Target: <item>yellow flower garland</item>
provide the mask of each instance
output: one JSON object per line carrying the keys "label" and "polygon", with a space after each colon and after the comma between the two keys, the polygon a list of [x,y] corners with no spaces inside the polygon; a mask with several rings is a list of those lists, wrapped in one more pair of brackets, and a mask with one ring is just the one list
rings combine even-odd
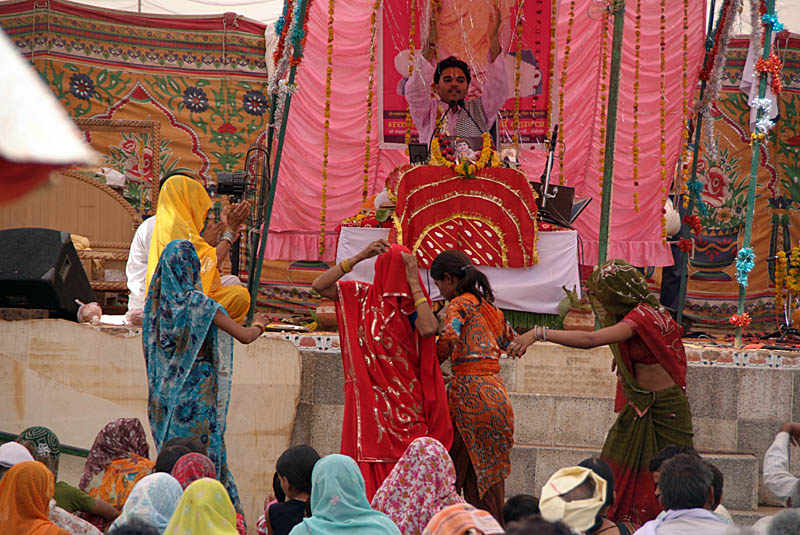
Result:
{"label": "yellow flower garland", "polygon": [[775,270],[775,281],[776,293],[775,297],[776,303],[776,308],[779,309],[783,306],[783,293],[784,287],[787,277],[787,259],[785,251],[781,250],[777,254]]}
{"label": "yellow flower garland", "polygon": [[[572,31],[575,20],[575,10],[576,0],[571,0],[570,4],[564,50],[560,80],[559,93],[559,114],[558,121],[564,121],[564,111],[565,91],[567,79],[567,70],[571,48],[571,41]],[[559,137],[559,150],[558,154],[559,166],[559,184],[565,184],[564,165],[565,145],[563,139],[563,135]],[[552,41],[555,42],[555,37]]]}
{"label": "yellow flower garland", "polygon": [[608,26],[609,13],[605,12],[603,16],[603,22],[601,34],[601,54],[602,60],[600,76],[600,95],[601,103],[599,137],[599,184],[601,191],[603,187],[605,163],[605,151],[607,112],[608,84],[608,69],[609,65],[608,58],[607,42],[609,37]]}
{"label": "yellow flower garland", "polygon": [[482,137],[483,143],[479,159],[474,162],[465,159],[458,162],[448,160],[442,154],[439,142],[438,136],[433,139],[431,145],[432,158],[429,165],[443,166],[455,170],[457,174],[467,177],[471,177],[478,171],[487,167],[499,167],[501,163],[499,156],[492,148],[492,140],[490,134],[483,132]]}
{"label": "yellow flower garland", "polygon": [[[415,47],[414,42],[416,19],[416,0],[411,0],[410,3],[409,26],[409,50],[408,57],[409,65],[407,74],[409,79],[413,76],[415,56]],[[406,131],[405,136],[406,154],[408,154],[408,146],[411,140],[411,136],[412,120],[409,107],[407,103],[405,121]],[[436,9],[436,5],[432,5],[430,9]]]}
{"label": "yellow flower garland", "polygon": [[633,196],[634,210],[636,213],[640,212],[638,187],[639,185],[639,156],[640,152],[639,139],[639,95],[640,85],[641,23],[641,0],[637,0],[636,4],[635,25],[634,75],[633,90],[633,130],[632,143],[633,183],[634,187]]}
{"label": "yellow flower garland", "polygon": [[789,261],[790,267],[787,275],[785,279],[785,285],[790,294],[791,297],[800,297],[800,246],[796,246],[792,249]]}
{"label": "yellow flower garland", "polygon": [[368,75],[367,110],[365,142],[365,151],[363,169],[362,202],[366,201],[368,195],[369,177],[369,170],[371,151],[371,139],[373,111],[374,91],[375,53],[377,30],[377,15],[383,0],[375,0],[373,4],[373,9],[370,18],[370,51]]}
{"label": "yellow flower garland", "polygon": [[523,43],[522,37],[523,25],[523,14],[521,8],[521,2],[518,1],[517,6],[516,42],[517,46],[517,52],[515,56],[515,74],[514,97],[513,128],[512,140],[514,147],[518,149],[519,141],[520,113],[520,89],[522,49]]}
{"label": "yellow flower garland", "polygon": [[325,252],[325,240],[327,213],[327,192],[329,141],[329,135],[331,111],[332,58],[333,54],[334,29],[333,26],[334,18],[335,0],[329,0],[328,14],[327,65],[326,72],[324,116],[325,118],[323,130],[323,157],[321,173],[322,177],[321,202],[320,230],[319,235],[319,250],[320,256]]}
{"label": "yellow flower garland", "polygon": [[660,39],[660,103],[659,113],[660,131],[659,159],[661,184],[660,190],[662,195],[661,202],[662,209],[661,226],[662,241],[666,242],[667,237],[666,220],[666,216],[663,207],[665,205],[667,197],[666,183],[667,179],[666,156],[666,130],[665,126],[666,114],[666,56],[665,52],[666,44],[666,0],[661,0],[660,5],[660,21],[659,25]]}

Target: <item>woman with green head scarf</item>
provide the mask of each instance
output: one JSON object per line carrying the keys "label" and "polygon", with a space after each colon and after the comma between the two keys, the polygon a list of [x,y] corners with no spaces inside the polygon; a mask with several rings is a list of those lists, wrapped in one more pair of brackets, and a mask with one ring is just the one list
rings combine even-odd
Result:
{"label": "woman with green head scarf", "polygon": [[58,473],[61,445],[57,436],[52,430],[42,426],[33,426],[22,431],[15,441],[26,447],[36,461],[43,463],[53,474],[55,479],[54,498],[57,506],[70,513],[92,513],[102,517],[108,521],[112,521],[119,515],[119,511],[105,501],[94,498],[81,490],[63,481],[58,481]]}
{"label": "woman with green head scarf", "polygon": [[614,473],[616,501],[608,517],[615,521],[628,521],[639,525],[656,517],[661,509],[655,494],[655,483],[648,467],[651,457],[668,445],[692,446],[693,431],[690,410],[686,393],[686,356],[681,340],[682,330],[649,290],[644,276],[634,267],[623,260],[611,260],[596,268],[587,281],[586,290],[601,328],[591,332],[555,330],[537,327],[518,337],[509,347],[509,356],[521,356],[530,344],[536,341],[548,341],[575,348],[591,348],[609,344],[613,354],[618,383],[615,411],[620,414],[607,436],[601,456],[611,467]]}

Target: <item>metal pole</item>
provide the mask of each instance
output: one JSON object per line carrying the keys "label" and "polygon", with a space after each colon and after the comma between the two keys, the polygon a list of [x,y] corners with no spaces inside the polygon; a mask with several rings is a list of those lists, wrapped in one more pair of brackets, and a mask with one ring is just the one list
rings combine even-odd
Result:
{"label": "metal pole", "polygon": [[[681,265],[681,278],[679,290],[677,317],[677,323],[682,325],[683,312],[685,304],[688,280],[688,252],[681,251],[680,259]],[[696,179],[698,161],[702,127],[702,114],[698,113],[696,119],[696,123],[694,144],[689,146],[693,152],[692,161],[691,181]],[[703,64],[705,65],[708,61],[710,52],[713,47],[713,26],[715,10],[715,0],[711,0],[710,6],[705,45],[706,51]],[[689,227],[682,223],[681,230],[681,239],[689,239]],[[687,214],[692,214],[694,207],[694,197],[690,194],[687,209]],[[702,80],[698,100],[702,101],[706,86],[706,80]]]}
{"label": "metal pole", "polygon": [[607,125],[607,136],[605,142],[604,166],[599,237],[599,245],[598,264],[603,264],[607,258],[612,190],[615,139],[616,131],[619,85],[625,8],[624,0],[610,3],[614,18],[611,64],[610,65]]}
{"label": "metal pole", "polygon": [[[251,299],[250,306],[247,317],[247,325],[251,324],[254,314],[260,278],[263,262],[277,183],[281,157],[289,114],[292,92],[290,91],[286,94],[280,130],[278,138],[273,168],[270,179],[271,184],[264,214],[262,231],[259,245],[257,259],[254,264],[253,275],[248,281]],[[300,3],[299,12],[299,17],[296,23],[302,28],[305,21],[307,5],[307,0],[296,0]],[[298,58],[302,56],[302,41],[298,40],[294,45],[293,57]],[[288,81],[288,86],[293,87],[297,66],[293,64],[290,69]],[[275,111],[275,97],[270,110]]]}
{"label": "metal pole", "polygon": [[[760,159],[760,151],[761,141],[758,137],[751,139],[752,153],[749,185],[748,190],[744,234],[742,248],[749,248],[751,243],[752,223],[753,218],[758,167]],[[772,24],[765,24],[764,33],[764,42],[762,59],[766,60],[769,58],[771,46]],[[737,314],[741,316],[745,311],[746,285],[740,283],[738,297]],[[763,99],[766,93],[767,73],[762,72],[759,76],[758,98]],[[739,324],[736,328],[734,345],[737,349],[741,347],[743,327]],[[774,0],[767,0],[767,14],[774,15]],[[762,107],[757,107],[757,120],[761,119],[765,112]]]}

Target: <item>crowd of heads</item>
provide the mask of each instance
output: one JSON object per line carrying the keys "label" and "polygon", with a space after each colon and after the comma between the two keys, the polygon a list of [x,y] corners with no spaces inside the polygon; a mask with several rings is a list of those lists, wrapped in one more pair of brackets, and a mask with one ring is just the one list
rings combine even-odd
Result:
{"label": "crowd of heads", "polygon": [[[615,501],[613,469],[602,459],[594,456],[554,472],[542,488],[530,494],[519,494],[506,499],[501,520],[468,504],[455,491],[455,469],[446,449],[437,440],[423,436],[412,442],[370,502],[358,464],[350,457],[336,454],[323,457],[305,444],[289,448],[278,457],[271,483],[272,494],[258,523],[258,533],[360,533],[418,535],[545,535],[634,533],[634,528],[611,522],[607,516]],[[4,523],[23,535],[32,534],[51,523],[59,528],[41,533],[91,535],[231,534],[243,533],[244,527],[224,486],[216,480],[217,472],[201,441],[192,437],[172,438],[164,443],[154,461],[148,461],[141,423],[134,419],[120,419],[109,424],[99,433],[88,456],[79,487],[97,499],[108,499],[118,510],[118,516],[105,524],[72,519],[53,502],[61,445],[54,433],[44,427],[27,428],[16,441],[0,445],[0,524]],[[649,461],[657,495],[665,511],[706,510],[724,521],[725,509],[720,507],[725,482],[721,472],[690,447],[669,446]],[[147,470],[130,475],[136,482],[126,490],[124,503],[113,500],[114,495],[103,494],[103,486],[118,463],[140,462]],[[770,522],[767,535],[798,535],[800,531],[800,508],[790,508],[775,516]],[[749,533],[732,526],[728,533]],[[294,501],[291,509],[280,507]]]}

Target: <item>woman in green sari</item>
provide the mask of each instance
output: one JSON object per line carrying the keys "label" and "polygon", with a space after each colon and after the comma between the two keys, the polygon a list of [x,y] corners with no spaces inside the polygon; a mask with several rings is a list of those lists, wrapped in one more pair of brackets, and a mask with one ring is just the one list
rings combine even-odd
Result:
{"label": "woman in green sari", "polygon": [[649,290],[645,279],[638,270],[623,260],[611,260],[594,270],[587,282],[587,292],[601,328],[592,332],[551,330],[539,326],[517,338],[509,347],[509,356],[521,356],[532,342],[540,340],[578,348],[590,348],[608,344],[614,355],[614,364],[619,378],[615,410],[620,414],[607,436],[601,456],[613,469],[617,498],[608,517],[615,521],[628,521],[639,525],[656,517],[661,510],[655,491],[653,478],[648,469],[650,458],[667,445],[692,446],[693,431],[688,399],[685,393],[687,364],[684,348],[681,340],[682,330]]}

